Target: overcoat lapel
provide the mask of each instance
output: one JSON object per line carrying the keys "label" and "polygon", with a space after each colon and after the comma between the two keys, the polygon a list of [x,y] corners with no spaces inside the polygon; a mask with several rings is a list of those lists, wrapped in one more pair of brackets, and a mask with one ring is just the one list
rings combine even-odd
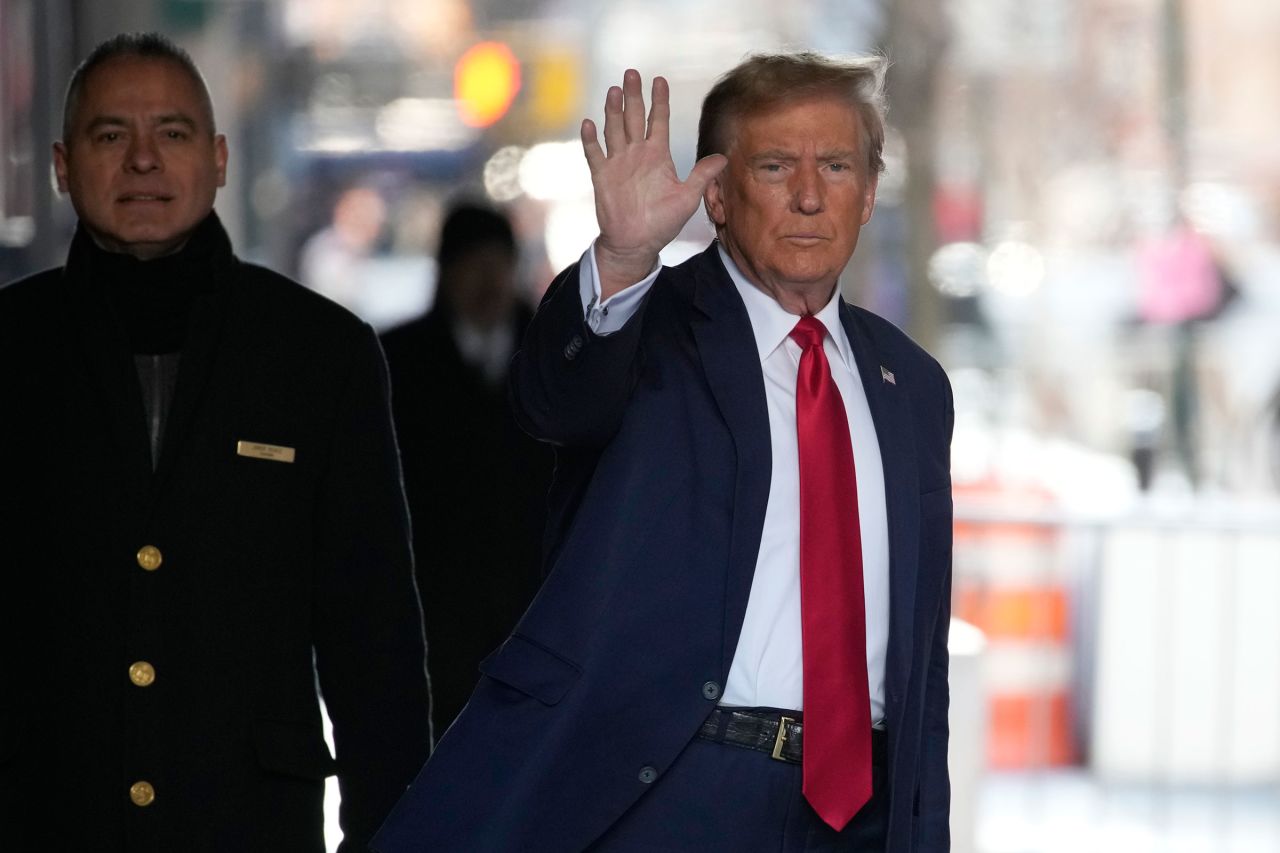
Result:
{"label": "overcoat lapel", "polygon": [[[122,328],[100,282],[94,279],[92,270],[77,258],[79,253],[74,251],[62,277],[67,309],[72,327],[73,347],[83,372],[94,391],[98,404],[109,426],[118,454],[123,484],[117,494],[143,496],[149,494],[151,483],[151,460],[145,412],[138,378]],[[78,235],[77,240],[89,238]]]}
{"label": "overcoat lapel", "polygon": [[181,456],[182,446],[189,436],[205,396],[209,381],[217,365],[226,314],[231,310],[234,297],[237,291],[236,262],[229,258],[221,258],[214,262],[216,266],[212,279],[215,285],[210,291],[199,293],[192,306],[186,343],[183,349],[173,401],[162,442],[160,460],[156,472],[156,497],[163,495],[177,461]]}
{"label": "overcoat lapel", "polygon": [[[879,350],[867,324],[859,320],[851,307],[842,301],[840,307],[841,319],[853,350],[877,434],[884,474],[890,557],[890,619],[886,669],[886,713],[891,731],[900,712],[910,673],[914,632],[915,594],[919,555],[919,493],[917,460],[910,402],[911,376],[899,373],[887,355]],[[884,371],[894,377],[891,383]]]}
{"label": "overcoat lapel", "polygon": [[701,315],[693,320],[692,329],[708,385],[732,437],[737,458],[729,564],[727,569],[722,674],[726,679],[746,610],[759,549],[770,484],[772,457],[763,375],[750,321],[740,296],[720,261],[715,243],[695,263],[694,303]]}
{"label": "overcoat lapel", "polygon": [[[173,403],[166,423],[159,463],[153,475],[145,410],[136,369],[122,327],[93,270],[81,258],[84,253],[73,246],[63,278],[68,310],[74,325],[80,360],[101,401],[101,406],[111,426],[126,481],[122,494],[142,496],[141,508],[153,507],[173,470],[184,440],[189,436],[216,363],[226,317],[238,288],[238,262],[231,253],[225,234],[219,233],[211,274],[212,288],[197,295],[192,306],[187,339],[182,351]],[[79,232],[75,241],[91,239]]]}

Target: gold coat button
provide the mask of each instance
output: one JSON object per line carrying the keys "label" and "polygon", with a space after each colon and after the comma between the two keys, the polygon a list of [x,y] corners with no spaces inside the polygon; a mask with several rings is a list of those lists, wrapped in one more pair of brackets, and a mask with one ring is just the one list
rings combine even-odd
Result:
{"label": "gold coat button", "polygon": [[163,559],[162,555],[159,549],[151,545],[147,545],[140,549],[137,554],[137,561],[139,566],[147,571],[153,571],[157,569],[161,566]]}
{"label": "gold coat button", "polygon": [[146,687],[154,682],[156,675],[153,665],[145,661],[139,661],[132,664],[129,668],[129,676],[132,683],[140,687]]}
{"label": "gold coat button", "polygon": [[143,781],[139,781],[130,786],[130,797],[133,803],[140,807],[146,807],[153,803],[155,799],[155,789],[149,782]]}

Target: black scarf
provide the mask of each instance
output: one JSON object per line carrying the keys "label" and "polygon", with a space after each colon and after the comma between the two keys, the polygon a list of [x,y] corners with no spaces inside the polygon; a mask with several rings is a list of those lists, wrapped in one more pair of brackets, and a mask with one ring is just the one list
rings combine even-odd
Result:
{"label": "black scarf", "polygon": [[179,251],[153,260],[141,261],[129,255],[106,251],[97,245],[82,224],[78,227],[70,249],[67,270],[81,283],[100,289],[116,315],[133,354],[169,354],[181,351],[185,345],[193,301],[200,295],[212,292],[219,286],[216,271],[231,254],[230,243],[215,213],[211,212],[196,228]]}

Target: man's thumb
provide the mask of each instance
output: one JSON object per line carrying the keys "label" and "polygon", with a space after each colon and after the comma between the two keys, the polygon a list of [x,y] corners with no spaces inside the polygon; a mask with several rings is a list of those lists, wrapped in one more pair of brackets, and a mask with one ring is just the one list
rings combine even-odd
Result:
{"label": "man's thumb", "polygon": [[703,193],[710,182],[716,178],[723,170],[727,166],[728,160],[726,156],[721,154],[711,154],[701,159],[695,164],[688,177],[686,184],[696,189],[699,195]]}

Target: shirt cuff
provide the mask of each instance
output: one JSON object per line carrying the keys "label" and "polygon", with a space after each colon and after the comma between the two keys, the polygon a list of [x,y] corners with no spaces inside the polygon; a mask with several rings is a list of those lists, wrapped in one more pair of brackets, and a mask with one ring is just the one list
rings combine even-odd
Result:
{"label": "shirt cuff", "polygon": [[621,329],[634,315],[643,299],[661,271],[661,261],[657,262],[651,272],[642,280],[623,289],[606,300],[601,300],[601,288],[593,244],[584,254],[580,263],[580,294],[586,322],[593,333],[600,336],[606,336]]}

